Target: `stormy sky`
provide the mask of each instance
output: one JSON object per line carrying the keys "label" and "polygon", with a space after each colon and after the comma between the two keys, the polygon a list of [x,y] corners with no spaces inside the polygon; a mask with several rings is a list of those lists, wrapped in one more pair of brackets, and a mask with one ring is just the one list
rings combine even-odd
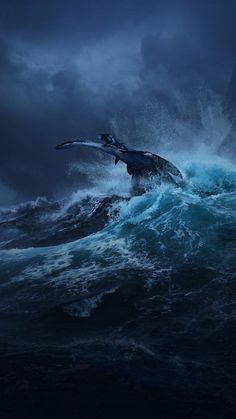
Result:
{"label": "stormy sky", "polygon": [[236,2],[232,0],[202,0],[196,1],[172,0],[128,0],[121,2],[108,0],[92,1],[70,0],[64,1],[2,0],[0,14],[0,105],[1,127],[0,180],[0,205],[6,205],[40,196],[60,196],[87,180],[77,176],[67,177],[68,162],[89,159],[88,153],[57,153],[54,149],[55,144],[67,138],[77,136],[93,139],[98,133],[117,130],[126,122],[129,126],[130,141],[134,143],[139,131],[136,123],[138,115],[156,101],[165,104],[174,113],[176,92],[191,92],[202,82],[219,95],[226,91],[236,59]]}

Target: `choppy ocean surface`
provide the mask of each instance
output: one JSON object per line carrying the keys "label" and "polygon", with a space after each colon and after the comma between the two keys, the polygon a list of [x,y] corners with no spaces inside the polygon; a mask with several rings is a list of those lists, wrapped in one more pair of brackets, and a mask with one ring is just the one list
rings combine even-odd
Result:
{"label": "choppy ocean surface", "polygon": [[1,318],[0,337],[2,342],[0,356],[2,413],[1,418],[27,417],[28,412],[34,412],[31,418],[52,417],[118,417],[125,412],[131,417],[180,418],[235,418],[236,405],[236,170],[233,165],[219,159],[215,162],[189,161],[180,165],[187,181],[181,189],[166,185],[150,189],[145,195],[132,197],[127,192],[120,192],[76,194],[65,200],[52,202],[43,199],[0,210],[0,296]]}

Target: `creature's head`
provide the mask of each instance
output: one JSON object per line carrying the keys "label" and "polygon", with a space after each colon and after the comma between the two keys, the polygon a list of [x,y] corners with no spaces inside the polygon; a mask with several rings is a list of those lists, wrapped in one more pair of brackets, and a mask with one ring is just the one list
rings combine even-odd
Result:
{"label": "creature's head", "polygon": [[113,148],[114,149],[118,149],[121,151],[128,151],[127,145],[126,147],[123,143],[118,142],[115,137],[111,134],[101,134],[98,136],[98,140],[102,142],[104,146],[109,146]]}

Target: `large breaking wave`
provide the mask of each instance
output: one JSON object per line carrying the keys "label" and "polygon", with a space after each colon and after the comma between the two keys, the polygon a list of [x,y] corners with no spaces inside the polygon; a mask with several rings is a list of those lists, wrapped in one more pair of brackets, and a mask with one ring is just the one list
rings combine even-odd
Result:
{"label": "large breaking wave", "polygon": [[[107,166],[101,171],[101,164],[79,167],[93,178],[93,184],[90,189],[76,192],[71,196],[60,201],[49,201],[44,198],[15,207],[2,209],[0,215],[1,248],[0,253],[1,282],[0,287],[2,315],[10,328],[1,332],[16,353],[24,348],[43,351],[50,347],[64,348],[63,357],[73,356],[74,369],[81,365],[120,366],[126,374],[146,386],[148,382],[167,393],[171,390],[177,399],[183,397],[188,386],[188,396],[194,400],[195,391],[203,391],[214,399],[219,398],[222,408],[233,409],[233,386],[234,374],[231,367],[235,360],[235,355],[230,349],[234,343],[236,268],[236,170],[233,164],[216,155],[212,142],[208,147],[203,143],[195,148],[194,157],[188,152],[172,153],[174,161],[185,175],[185,185],[181,188],[165,185],[154,187],[142,196],[132,197],[129,192],[129,179],[122,167]],[[24,319],[25,325],[16,346],[14,330],[20,318]],[[199,407],[201,418],[207,413]],[[219,415],[223,412],[216,402]]]}

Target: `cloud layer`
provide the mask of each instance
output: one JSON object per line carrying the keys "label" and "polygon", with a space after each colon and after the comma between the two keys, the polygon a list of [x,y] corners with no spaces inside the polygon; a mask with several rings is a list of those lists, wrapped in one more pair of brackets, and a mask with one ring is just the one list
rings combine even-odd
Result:
{"label": "cloud layer", "polygon": [[[99,133],[113,129],[120,134],[128,135],[131,142],[141,142],[140,127],[146,117],[150,123],[154,103],[163,104],[170,113],[180,116],[181,112],[177,105],[177,97],[184,92],[190,95],[204,82],[217,93],[221,94],[226,90],[236,55],[235,49],[236,29],[234,22],[236,2],[202,1],[196,3],[184,1],[140,1],[128,0],[124,4],[103,0],[95,3],[91,1],[49,1],[36,2],[25,1],[2,2],[0,20],[1,24],[0,41],[0,108],[2,125],[1,136],[0,178],[5,190],[15,191],[10,198],[27,199],[40,195],[63,194],[66,190],[74,188],[85,181],[84,177],[74,176],[68,178],[66,174],[68,162],[88,158],[88,154],[56,154],[53,146],[62,139],[78,135],[93,138]],[[149,142],[143,136],[143,142]]]}

